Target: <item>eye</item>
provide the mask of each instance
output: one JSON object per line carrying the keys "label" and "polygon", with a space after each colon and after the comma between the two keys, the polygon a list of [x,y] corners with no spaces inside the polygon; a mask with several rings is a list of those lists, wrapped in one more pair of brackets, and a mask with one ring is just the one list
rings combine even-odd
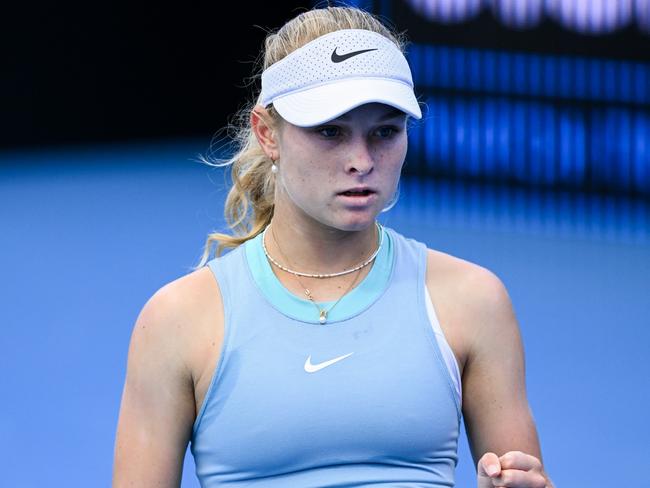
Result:
{"label": "eye", "polygon": [[398,127],[392,126],[385,126],[378,128],[375,132],[375,133],[379,138],[383,138],[384,139],[389,138],[397,134],[400,130]]}
{"label": "eye", "polygon": [[333,138],[339,136],[341,131],[340,131],[339,127],[333,126],[325,126],[317,129],[316,132],[326,138]]}

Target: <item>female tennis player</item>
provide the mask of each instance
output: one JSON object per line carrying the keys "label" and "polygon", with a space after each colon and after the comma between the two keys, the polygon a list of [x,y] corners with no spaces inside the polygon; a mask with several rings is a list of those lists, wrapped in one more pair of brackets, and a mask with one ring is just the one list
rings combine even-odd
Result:
{"label": "female tennis player", "polygon": [[[366,11],[347,7],[330,7],[305,11],[266,38],[260,91],[245,112],[237,152],[231,160],[233,184],[226,202],[226,215],[234,234],[211,233],[198,268],[158,289],[142,308],[133,329],[116,437],[113,487],[179,487],[188,442],[202,487],[453,487],[460,425],[463,416],[477,472],[477,487],[552,488],[544,469],[538,436],[525,391],[524,354],[519,330],[506,289],[495,275],[483,267],[433,249],[378,222],[378,214],[394,205],[406,152],[408,120],[421,118],[402,38]],[[217,257],[208,260],[210,245],[218,242]]]}

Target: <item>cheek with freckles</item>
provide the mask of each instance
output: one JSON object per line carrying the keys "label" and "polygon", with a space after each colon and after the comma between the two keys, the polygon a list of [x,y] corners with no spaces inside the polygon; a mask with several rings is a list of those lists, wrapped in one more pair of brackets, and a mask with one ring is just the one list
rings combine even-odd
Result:
{"label": "cheek with freckles", "polygon": [[284,184],[292,202],[306,212],[312,215],[325,205],[329,205],[327,198],[330,193],[334,190],[334,173],[326,168],[324,168],[320,162],[303,159],[298,163],[291,167],[287,167],[284,180]]}

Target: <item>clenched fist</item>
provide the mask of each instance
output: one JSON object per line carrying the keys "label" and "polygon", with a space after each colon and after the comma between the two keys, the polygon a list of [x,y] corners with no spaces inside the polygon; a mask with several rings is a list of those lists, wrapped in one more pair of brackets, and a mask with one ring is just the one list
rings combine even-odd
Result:
{"label": "clenched fist", "polygon": [[555,488],[545,474],[540,460],[534,456],[518,451],[510,451],[499,457],[493,452],[486,452],[479,461],[477,466],[478,488]]}

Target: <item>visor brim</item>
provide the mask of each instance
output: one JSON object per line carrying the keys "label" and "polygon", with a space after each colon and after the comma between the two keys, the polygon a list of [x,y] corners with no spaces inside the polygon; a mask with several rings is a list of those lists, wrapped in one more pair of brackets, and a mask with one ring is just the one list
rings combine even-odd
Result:
{"label": "visor brim", "polygon": [[400,81],[387,79],[369,79],[349,79],[321,85],[279,97],[273,101],[273,106],[283,119],[296,126],[305,127],[315,126],[332,120],[355,108],[368,103],[383,103],[398,109],[417,119],[423,117],[412,87]]}

